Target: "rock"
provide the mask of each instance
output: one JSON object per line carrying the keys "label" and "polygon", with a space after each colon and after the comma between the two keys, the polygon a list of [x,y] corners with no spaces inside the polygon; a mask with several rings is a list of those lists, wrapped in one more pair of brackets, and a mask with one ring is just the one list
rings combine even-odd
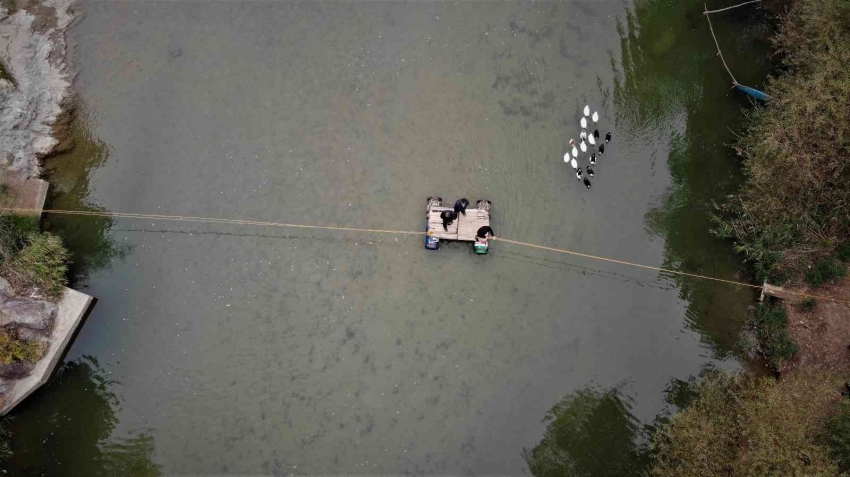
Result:
{"label": "rock", "polygon": [[18,297],[7,301],[0,306],[0,326],[4,326],[13,325],[17,327],[24,327],[40,331],[46,334],[50,333],[52,329],[53,321],[57,314],[58,310],[58,306],[52,302],[22,297]]}
{"label": "rock", "polygon": [[9,394],[12,390],[14,386],[14,383],[8,380],[0,378],[0,408],[4,405]]}
{"label": "rock", "polygon": [[26,362],[15,362],[8,365],[0,365],[0,377],[7,379],[14,380],[21,379],[29,375],[35,367],[35,364]]}
{"label": "rock", "polygon": [[37,177],[39,173],[38,158],[49,154],[58,141],[53,137],[51,128],[61,113],[63,104],[70,99],[71,75],[65,62],[66,42],[64,34],[73,19],[69,9],[74,0],[44,0],[35,5],[28,5],[30,11],[20,6],[12,15],[0,5],[0,37],[3,41],[0,50],[0,57],[13,81],[0,81],[0,160],[12,156],[10,169],[19,172],[25,177]]}
{"label": "rock", "polygon": [[8,281],[1,277],[0,278],[0,303],[2,303],[14,296],[14,292],[11,286]]}
{"label": "rock", "polygon": [[18,338],[25,341],[33,341],[47,344],[50,340],[48,334],[41,330],[37,330],[29,328],[23,327],[19,327],[15,330]]}

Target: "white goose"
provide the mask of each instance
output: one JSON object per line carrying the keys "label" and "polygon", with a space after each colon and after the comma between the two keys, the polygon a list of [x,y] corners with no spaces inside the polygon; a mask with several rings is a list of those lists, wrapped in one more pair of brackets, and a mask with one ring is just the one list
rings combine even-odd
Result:
{"label": "white goose", "polygon": [[586,105],[583,110],[584,116],[590,116],[590,110],[589,105]]}
{"label": "white goose", "polygon": [[594,146],[596,145],[596,141],[593,135],[591,134],[587,136],[587,139],[590,145]]}
{"label": "white goose", "polygon": [[592,117],[592,121],[595,123],[597,123],[599,118],[598,113],[595,111],[594,110]]}
{"label": "white goose", "polygon": [[576,159],[574,157],[572,160],[571,158],[570,165],[575,169],[577,169],[578,168]]}
{"label": "white goose", "polygon": [[587,127],[587,122],[585,117],[582,117],[580,121],[580,126],[581,124],[582,129],[586,129]]}
{"label": "white goose", "polygon": [[587,151],[587,146],[585,142],[583,140],[580,144],[581,151],[583,152],[583,153]]}
{"label": "white goose", "polygon": [[571,155],[572,153],[573,158],[577,158],[578,154],[578,151],[576,147],[574,145],[571,150]]}

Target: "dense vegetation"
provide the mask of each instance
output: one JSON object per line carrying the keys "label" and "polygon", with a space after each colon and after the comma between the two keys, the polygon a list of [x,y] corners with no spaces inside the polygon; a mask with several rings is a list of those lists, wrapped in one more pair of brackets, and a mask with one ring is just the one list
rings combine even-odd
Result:
{"label": "dense vegetation", "polygon": [[576,391],[564,397],[545,415],[546,430],[539,444],[522,452],[532,474],[538,477],[598,477],[602,476],[703,477],[801,476],[836,477],[850,475],[850,402],[839,394],[840,375],[830,372],[794,373],[779,380],[742,373],[735,374],[706,368],[700,377],[686,381],[672,380],[665,391],[666,401],[677,413],[662,412],[651,425],[641,426],[631,411],[631,401],[616,387],[606,390],[590,387]]}
{"label": "dense vegetation", "polygon": [[850,469],[850,412],[836,390],[838,382],[833,375],[815,373],[808,375],[799,373],[779,381],[773,379],[713,372],[705,375],[695,386],[696,397],[686,409],[676,414],[656,431],[652,441],[653,463],[650,473],[653,477],[774,476],[838,476]]}
{"label": "dense vegetation", "polygon": [[717,233],[735,241],[736,249],[755,265],[759,278],[781,279],[800,275],[808,266],[815,265],[829,273],[837,271],[829,265],[845,267],[843,263],[818,262],[848,240],[850,232],[850,78],[845,69],[850,62],[850,3],[846,0],[798,0],[782,20],[781,28],[774,40],[775,49],[782,57],[783,72],[768,82],[767,91],[775,98],[770,104],[752,111],[748,130],[738,143],[738,150],[745,156],[744,167],[747,179],[740,192],[725,204],[718,220]]}
{"label": "dense vegetation", "polygon": [[49,298],[56,298],[60,296],[67,281],[67,269],[68,253],[59,237],[51,234],[40,232],[38,217],[7,215],[1,215],[0,220],[0,275],[7,279],[14,288],[20,291],[35,291]]}
{"label": "dense vegetation", "polygon": [[783,364],[794,357],[798,351],[797,345],[789,335],[788,328],[788,317],[785,308],[781,306],[771,306],[759,304],[753,308],[748,319],[748,325],[752,332],[752,343],[745,343],[745,346],[758,353],[774,371],[781,371]]}

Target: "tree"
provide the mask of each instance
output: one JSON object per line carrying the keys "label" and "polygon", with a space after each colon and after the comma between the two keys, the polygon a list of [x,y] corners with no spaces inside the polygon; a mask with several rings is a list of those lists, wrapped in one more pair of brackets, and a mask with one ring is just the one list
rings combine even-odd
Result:
{"label": "tree", "polygon": [[697,395],[687,409],[675,415],[657,430],[653,440],[653,463],[650,474],[655,477],[839,476],[838,466],[831,457],[827,440],[830,418],[836,411],[836,381],[831,375],[820,373],[807,374],[797,373],[778,382],[771,379],[715,372],[704,375],[697,385]]}

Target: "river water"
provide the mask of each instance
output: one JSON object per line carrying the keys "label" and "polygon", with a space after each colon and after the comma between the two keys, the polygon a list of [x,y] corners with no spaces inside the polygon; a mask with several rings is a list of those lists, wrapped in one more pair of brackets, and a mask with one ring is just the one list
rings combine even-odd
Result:
{"label": "river water", "polygon": [[[478,3],[85,1],[72,36],[79,97],[78,148],[49,162],[53,208],[200,216],[379,229],[422,230],[425,197],[491,199],[497,236],[730,279],[747,280],[736,257],[708,232],[712,201],[722,199],[740,179],[735,156],[728,147],[746,102],[732,92],[701,13],[702,3],[659,0]],[[637,422],[648,422],[665,407],[665,388],[708,365],[735,368],[735,338],[753,295],[750,290],[495,242],[488,256],[475,256],[466,243],[426,252],[421,237],[157,221],[48,216],[48,227],[62,234],[75,253],[75,285],[99,299],[54,380],[14,413],[15,455],[10,465],[19,475],[135,475],[333,473],[528,474],[524,451],[540,443],[552,405],[581,389],[615,389],[629,400],[628,411]],[[718,17],[716,29],[731,67],[741,82],[760,87],[766,70],[755,24],[739,14]],[[587,191],[561,159],[586,102],[600,112],[600,131],[614,134]]]}

